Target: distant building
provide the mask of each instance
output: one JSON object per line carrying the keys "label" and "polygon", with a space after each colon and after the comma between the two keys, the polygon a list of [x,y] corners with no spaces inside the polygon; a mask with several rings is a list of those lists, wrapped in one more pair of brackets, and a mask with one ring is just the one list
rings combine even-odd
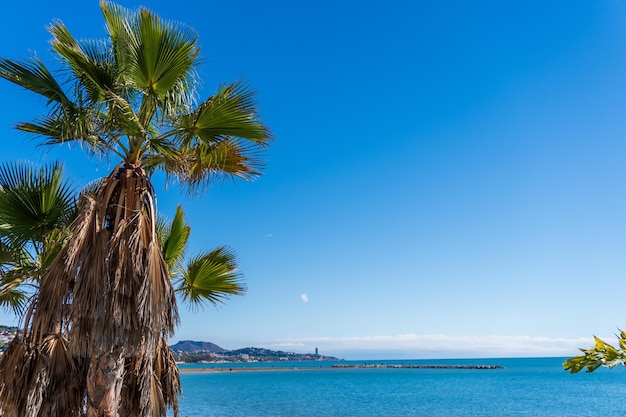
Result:
{"label": "distant building", "polygon": [[316,346],[315,351],[315,355],[318,355],[318,349]]}

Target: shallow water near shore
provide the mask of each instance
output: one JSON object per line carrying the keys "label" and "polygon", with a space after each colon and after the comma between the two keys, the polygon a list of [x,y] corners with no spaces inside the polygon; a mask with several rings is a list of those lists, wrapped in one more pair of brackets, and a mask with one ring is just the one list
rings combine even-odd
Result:
{"label": "shallow water near shore", "polygon": [[[185,365],[181,368],[216,368],[224,372],[188,373],[180,375],[184,396],[180,406],[180,417],[331,416],[505,416],[613,416],[626,414],[626,373],[624,368],[611,370],[601,369],[591,374],[570,375],[562,369],[563,358],[521,358],[505,359],[386,361],[342,361],[341,364],[377,364],[500,365],[504,369],[467,369],[359,368],[333,369],[329,367],[336,362],[309,362]],[[292,368],[281,372],[229,372],[240,367]]]}

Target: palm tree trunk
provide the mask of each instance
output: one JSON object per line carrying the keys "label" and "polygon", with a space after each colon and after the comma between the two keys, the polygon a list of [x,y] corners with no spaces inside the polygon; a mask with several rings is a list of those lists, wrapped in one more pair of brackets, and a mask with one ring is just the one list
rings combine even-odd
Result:
{"label": "palm tree trunk", "polygon": [[86,417],[119,417],[118,412],[120,395],[123,382],[124,364],[124,360],[121,349],[116,349],[115,351],[102,354],[91,359],[88,372],[87,381],[87,408]]}

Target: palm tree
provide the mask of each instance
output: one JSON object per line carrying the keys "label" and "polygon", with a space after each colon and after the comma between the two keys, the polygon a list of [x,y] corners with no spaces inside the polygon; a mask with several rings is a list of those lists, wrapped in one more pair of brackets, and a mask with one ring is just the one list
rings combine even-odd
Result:
{"label": "palm tree", "polygon": [[[177,415],[179,388],[178,372],[166,339],[172,334],[178,319],[174,288],[157,233],[157,210],[150,175],[158,169],[192,193],[204,190],[214,179],[226,178],[255,179],[262,167],[261,152],[271,138],[268,130],[257,117],[252,92],[241,82],[221,86],[211,97],[196,104],[196,75],[199,53],[196,35],[188,28],[162,20],[146,9],[132,11],[107,2],[101,2],[108,38],[104,41],[76,41],[61,22],[51,23],[52,49],[63,65],[63,78],[58,81],[38,57],[17,61],[0,58],[0,76],[48,99],[48,112],[38,120],[17,124],[17,129],[43,137],[45,145],[75,143],[95,155],[119,158],[119,162],[94,195],[86,194],[79,204],[79,213],[71,228],[71,236],[41,279],[39,290],[25,315],[25,335],[10,346],[0,362],[0,414],[4,416],[165,416],[167,406]],[[190,290],[190,297],[204,297],[200,280],[183,278],[179,291]]]}

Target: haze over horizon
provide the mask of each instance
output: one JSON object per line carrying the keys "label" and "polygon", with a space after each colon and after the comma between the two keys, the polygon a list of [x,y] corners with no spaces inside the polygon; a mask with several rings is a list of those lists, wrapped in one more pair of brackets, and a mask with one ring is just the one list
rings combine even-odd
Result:
{"label": "haze over horizon", "polygon": [[[594,334],[612,341],[619,328],[626,328],[626,307],[619,297],[626,291],[626,201],[624,186],[626,175],[626,2],[606,0],[501,3],[489,1],[412,2],[291,2],[126,0],[117,3],[133,9],[142,4],[167,19],[183,22],[197,31],[204,59],[202,97],[208,97],[219,84],[243,78],[256,90],[260,114],[276,138],[268,150],[265,174],[256,181],[216,184],[203,196],[189,200],[174,184],[165,189],[160,175],[155,178],[160,211],[171,218],[178,203],[183,205],[192,229],[190,254],[226,244],[235,249],[249,290],[245,296],[232,298],[220,307],[193,312],[180,303],[181,323],[170,343],[185,339],[209,341],[228,349],[252,346],[308,353],[318,347],[320,353],[352,359],[544,356],[570,356],[591,345]],[[104,38],[103,21],[97,1],[69,0],[37,4],[24,13],[24,5],[9,1],[0,17],[0,34],[5,40],[0,56],[15,59],[34,52],[53,67],[45,26],[60,18],[77,37]],[[43,163],[60,159],[77,188],[109,171],[117,161],[89,161],[81,150],[43,150],[11,126],[42,114],[45,103],[5,81],[0,82],[0,137],[3,147],[0,163],[21,158]],[[16,319],[2,310],[0,323],[15,325]]]}

